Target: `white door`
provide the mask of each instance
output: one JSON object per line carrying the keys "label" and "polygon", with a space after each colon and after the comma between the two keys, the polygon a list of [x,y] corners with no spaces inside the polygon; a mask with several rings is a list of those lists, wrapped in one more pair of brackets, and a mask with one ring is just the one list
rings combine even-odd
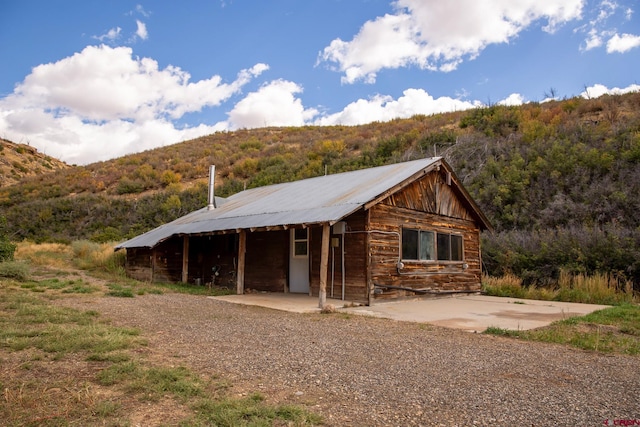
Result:
{"label": "white door", "polygon": [[309,238],[308,229],[292,229],[290,232],[289,289],[290,293],[309,293]]}

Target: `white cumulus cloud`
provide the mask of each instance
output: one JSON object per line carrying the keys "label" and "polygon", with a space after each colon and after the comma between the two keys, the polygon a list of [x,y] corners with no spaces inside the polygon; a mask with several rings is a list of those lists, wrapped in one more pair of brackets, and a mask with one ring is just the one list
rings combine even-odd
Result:
{"label": "white cumulus cloud", "polygon": [[145,23],[139,20],[136,20],[137,27],[136,34],[139,38],[143,40],[147,40],[148,38],[148,32]]}
{"label": "white cumulus cloud", "polygon": [[229,120],[224,123],[225,129],[232,130],[244,128],[256,128],[269,126],[340,125],[356,125],[369,123],[375,121],[387,121],[399,118],[406,118],[419,114],[429,115],[439,113],[465,110],[484,105],[479,101],[467,101],[444,96],[435,98],[423,89],[406,89],[398,99],[384,95],[377,95],[367,99],[360,99],[349,104],[339,112],[325,115],[315,108],[305,108],[298,95],[303,91],[302,87],[292,81],[276,80],[265,84],[257,91],[250,93],[235,105],[229,114]]}
{"label": "white cumulus cloud", "polygon": [[633,9],[621,5],[619,1],[607,0],[602,0],[594,7],[588,11],[590,16],[585,24],[575,29],[574,32],[587,34],[580,48],[581,51],[587,51],[604,46],[605,44],[604,40],[608,39],[606,46],[607,53],[624,53],[631,49],[640,45],[640,37],[630,34],[625,34],[619,35],[616,29],[617,25],[623,25],[630,20],[633,14]]}
{"label": "white cumulus cloud", "polygon": [[381,69],[414,66],[428,70],[453,71],[463,60],[476,58],[489,44],[507,43],[525,29],[539,21],[544,22],[543,31],[551,32],[564,23],[580,18],[585,0],[487,0],[480,2],[476,0],[396,0],[394,4],[396,11],[365,23],[351,41],[334,40],[319,54],[319,60],[336,65],[337,70],[343,73],[342,81],[349,84],[358,81],[373,83]]}
{"label": "white cumulus cloud", "polygon": [[616,34],[608,40],[607,45],[607,53],[624,53],[630,50],[635,48],[640,47],[640,36],[629,34],[624,34],[620,35]]}
{"label": "white cumulus cloud", "polygon": [[104,34],[97,36],[92,36],[92,39],[93,38],[100,41],[101,42],[114,42],[120,37],[122,29],[120,27],[116,27],[109,30]]}
{"label": "white cumulus cloud", "polygon": [[263,127],[268,126],[301,126],[318,113],[316,109],[305,109],[300,98],[295,95],[303,91],[302,87],[295,83],[283,80],[276,80],[262,86],[258,91],[250,93],[243,99],[237,103],[229,115],[229,125],[231,129]]}
{"label": "white cumulus cloud", "polygon": [[579,95],[584,98],[591,99],[599,97],[606,94],[613,95],[619,95],[627,93],[636,92],[640,92],[640,85],[636,84],[632,84],[625,88],[619,88],[615,87],[610,89],[604,85],[600,84],[596,84],[587,88]]}
{"label": "white cumulus cloud", "polygon": [[173,65],[160,70],[156,61],[149,58],[134,58],[129,47],[114,48],[103,46],[88,46],[80,52],[56,62],[38,66],[17,86],[12,94],[0,100],[0,135],[16,142],[26,142],[46,153],[72,163],[86,163],[119,156],[153,147],[176,142],[222,129],[223,125],[178,128],[173,121],[190,112],[197,112],[206,107],[217,106],[241,91],[242,87],[269,67],[260,63],[250,69],[241,71],[234,82],[223,83],[220,76],[192,82],[190,74]]}
{"label": "white cumulus cloud", "polygon": [[603,43],[602,36],[599,32],[594,29],[591,29],[588,34],[588,37],[584,40],[584,45],[581,49],[585,51],[588,51],[598,47],[602,46]]}
{"label": "white cumulus cloud", "polygon": [[368,100],[360,99],[348,105],[340,112],[316,119],[314,124],[321,125],[333,125],[337,124],[350,125],[366,124],[375,121],[387,121],[397,118],[405,118],[420,114],[428,115],[443,112],[449,112],[470,109],[482,104],[478,101],[465,101],[448,97],[435,98],[423,89],[408,89],[403,92],[403,95],[396,100],[389,96],[375,96]]}
{"label": "white cumulus cloud", "polygon": [[516,93],[513,93],[503,100],[499,101],[498,103],[499,105],[510,106],[516,106],[521,105],[526,102],[525,101],[524,97],[520,94]]}

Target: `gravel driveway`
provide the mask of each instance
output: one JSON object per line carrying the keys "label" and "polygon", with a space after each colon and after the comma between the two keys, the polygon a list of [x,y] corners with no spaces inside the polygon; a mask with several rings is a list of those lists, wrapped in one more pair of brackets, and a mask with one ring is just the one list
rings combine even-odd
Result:
{"label": "gravel driveway", "polygon": [[178,365],[183,364],[201,373],[229,379],[237,393],[259,391],[271,401],[298,403],[323,416],[327,425],[378,426],[507,426],[599,426],[610,420],[640,420],[640,357],[607,356],[560,346],[526,342],[419,324],[352,315],[332,314],[296,314],[252,306],[237,305],[200,296],[166,294],[139,296],[133,299],[108,297],[84,300],[65,300],[63,304],[98,311],[118,325],[138,326],[149,340],[151,350]]}

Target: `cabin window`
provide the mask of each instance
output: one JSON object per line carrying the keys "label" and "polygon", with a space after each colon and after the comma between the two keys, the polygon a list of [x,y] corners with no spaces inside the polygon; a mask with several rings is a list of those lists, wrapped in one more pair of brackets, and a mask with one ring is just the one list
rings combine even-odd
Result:
{"label": "cabin window", "polygon": [[403,228],[402,237],[402,259],[411,260],[435,260],[435,251],[434,232],[421,230]]}
{"label": "cabin window", "polygon": [[444,233],[437,233],[437,248],[438,260],[443,261],[463,261],[462,236],[460,235]]}
{"label": "cabin window", "polygon": [[457,234],[443,233],[431,231],[406,228],[402,229],[402,259],[407,260],[444,261],[463,261],[463,245],[462,236]]}
{"label": "cabin window", "polygon": [[293,232],[293,242],[292,240],[293,248],[293,257],[308,257],[308,228],[303,229],[295,229]]}

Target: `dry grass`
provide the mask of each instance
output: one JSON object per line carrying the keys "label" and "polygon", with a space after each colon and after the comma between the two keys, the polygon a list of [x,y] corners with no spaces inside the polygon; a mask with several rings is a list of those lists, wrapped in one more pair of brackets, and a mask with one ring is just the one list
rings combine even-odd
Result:
{"label": "dry grass", "polygon": [[500,277],[484,276],[483,281],[483,289],[489,295],[530,299],[563,301],[595,304],[616,305],[624,303],[640,303],[640,297],[634,294],[632,282],[618,279],[609,274],[598,273],[589,276],[584,274],[572,274],[562,271],[556,284],[552,287],[522,286],[522,280],[517,276],[510,274]]}
{"label": "dry grass", "polygon": [[636,302],[640,301],[636,296],[634,299],[633,286],[631,281],[620,280],[609,274],[597,273],[593,275],[589,276],[582,274],[572,275],[562,270],[559,278],[557,291],[560,299],[575,300],[576,302],[595,303],[602,303],[609,304],[625,302]]}
{"label": "dry grass", "polygon": [[105,270],[114,273],[122,273],[121,268],[124,264],[124,251],[118,252],[114,252],[114,243],[97,243],[85,240],[71,242],[71,246],[74,256],[74,262],[77,267],[86,270]]}
{"label": "dry grass", "polygon": [[72,248],[68,245],[57,243],[46,243],[38,244],[28,241],[24,241],[17,244],[16,250],[14,256],[15,260],[23,260],[27,261],[34,266],[44,266],[61,269],[68,268],[71,266],[73,254]]}
{"label": "dry grass", "polygon": [[84,270],[101,270],[118,274],[123,273],[124,257],[124,252],[114,252],[114,243],[97,243],[86,240],[75,241],[70,245],[55,243],[36,243],[29,241],[18,242],[14,258],[18,260],[25,261],[35,267],[43,267],[61,270],[76,268]]}

